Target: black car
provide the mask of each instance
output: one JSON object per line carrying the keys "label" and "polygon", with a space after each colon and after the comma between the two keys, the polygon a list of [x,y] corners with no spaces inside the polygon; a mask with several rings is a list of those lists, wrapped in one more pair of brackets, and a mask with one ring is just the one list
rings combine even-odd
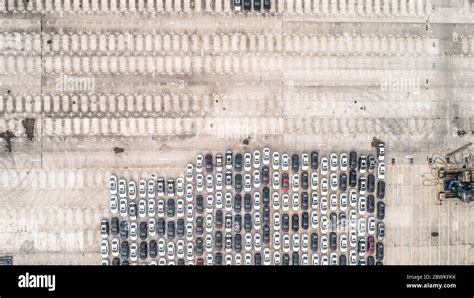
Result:
{"label": "black car", "polygon": [[203,196],[201,195],[197,195],[196,198],[196,211],[198,214],[202,214],[203,212],[204,207]]}
{"label": "black car", "polygon": [[369,193],[373,193],[375,189],[375,176],[373,174],[369,174],[367,177],[367,190]]}
{"label": "black car", "polygon": [[309,226],[309,216],[308,212],[304,211],[306,212],[302,212],[302,229],[304,230],[308,230]]}
{"label": "black car", "polygon": [[307,192],[302,192],[301,197],[301,201],[302,205],[301,203],[302,209],[303,211],[307,211],[309,207],[309,197]]}
{"label": "black car", "polygon": [[310,153],[311,165],[311,169],[315,170],[318,169],[319,162],[318,161],[318,153],[317,151],[313,151]]}
{"label": "black car", "polygon": [[113,236],[117,236],[119,234],[120,230],[119,219],[117,217],[113,217],[111,220],[111,233]]}
{"label": "black car", "polygon": [[158,218],[157,225],[157,232],[159,237],[163,237],[166,231],[166,227],[164,218]]}
{"label": "black car", "polygon": [[129,262],[127,261],[122,261],[122,264],[120,265],[124,266],[128,266],[129,264]]}
{"label": "black car", "polygon": [[330,215],[330,222],[331,226],[330,229],[333,233],[334,232],[337,230],[337,214],[334,212],[333,211]]}
{"label": "black car", "polygon": [[351,169],[354,170],[357,168],[357,160],[358,162],[357,153],[355,151],[351,151],[349,155],[349,164]]}
{"label": "black car", "polygon": [[339,180],[339,187],[340,191],[346,191],[347,189],[347,174],[345,173],[340,173]]}
{"label": "black car", "polygon": [[215,234],[215,242],[214,242],[216,250],[221,250],[222,248],[222,242],[223,238],[222,233],[221,231],[216,231]]}
{"label": "black car", "polygon": [[221,229],[223,224],[223,214],[222,210],[217,210],[215,214],[215,225],[217,229]]}
{"label": "black car", "polygon": [[234,210],[236,213],[240,213],[241,212],[242,202],[242,198],[240,194],[236,194],[234,197]]}
{"label": "black car", "polygon": [[329,236],[329,240],[330,250],[332,251],[336,251],[337,249],[337,236],[335,232],[330,232]]}
{"label": "black car", "polygon": [[121,240],[126,240],[128,238],[129,230],[128,222],[126,221],[121,221],[120,224],[120,236]]}
{"label": "black car", "polygon": [[385,205],[384,203],[379,201],[377,204],[377,219],[382,220],[384,219],[385,215]]}
{"label": "black car", "polygon": [[311,236],[311,248],[312,252],[317,252],[318,250],[318,245],[319,241],[318,234],[316,233],[312,233]]}
{"label": "black car", "polygon": [[299,155],[297,154],[293,154],[292,157],[292,171],[294,172],[298,172],[299,170]]}
{"label": "black car", "polygon": [[292,265],[299,265],[300,261],[299,263],[299,253],[297,252],[293,252],[292,257]]}
{"label": "black car", "polygon": [[259,253],[255,253],[254,258],[254,265],[261,265],[261,254]]}
{"label": "black car", "polygon": [[384,198],[385,194],[385,182],[381,180],[379,180],[377,186],[377,198],[382,199]]}
{"label": "black car", "polygon": [[233,163],[233,156],[232,151],[228,150],[225,155],[225,165],[228,166],[232,167]]}
{"label": "black car", "polygon": [[177,234],[179,238],[184,237],[185,231],[185,226],[184,219],[181,218],[177,220]]}
{"label": "black car", "polygon": [[141,260],[145,260],[147,258],[148,254],[147,243],[146,241],[142,241],[140,244],[139,248],[139,252],[140,258]]}
{"label": "black car", "polygon": [[120,252],[122,260],[128,260],[129,256],[129,243],[126,241],[122,241],[121,244],[120,248]]}
{"label": "black car", "polygon": [[367,209],[368,213],[374,213],[375,209],[375,199],[373,195],[371,194],[370,193],[367,197]]}
{"label": "black car", "polygon": [[184,266],[185,264],[185,260],[181,258],[179,259],[178,259],[176,264],[178,265],[176,266]]}
{"label": "black car", "polygon": [[347,264],[347,257],[344,255],[340,255],[339,258],[339,265],[343,266]]}
{"label": "black car", "polygon": [[202,216],[198,216],[196,219],[196,231],[197,235],[201,236],[203,233],[203,218]]}
{"label": "black car", "polygon": [[240,174],[236,174],[235,177],[235,191],[239,193],[242,191],[242,175]]}
{"label": "black car", "polygon": [[213,159],[212,154],[206,154],[205,158],[206,170],[209,173],[213,171]]}
{"label": "black car", "polygon": [[269,224],[270,220],[270,207],[268,206],[264,206],[263,209],[263,220],[264,224]]}
{"label": "black car", "polygon": [[174,217],[175,213],[175,203],[174,199],[170,198],[169,198],[167,202],[167,216],[170,217]]}
{"label": "black car", "polygon": [[151,240],[149,246],[149,254],[151,258],[155,258],[157,255],[157,244],[156,240]]}
{"label": "black car", "polygon": [[198,256],[202,256],[203,252],[203,241],[202,237],[197,237],[196,240],[196,247],[195,245],[196,255]]}
{"label": "black car", "polygon": [[175,222],[173,221],[169,221],[168,224],[167,232],[168,238],[169,239],[171,240],[175,238]]}
{"label": "black car", "polygon": [[249,11],[251,10],[251,0],[244,0],[243,4],[244,4],[243,6],[244,10]]}
{"label": "black car", "polygon": [[236,214],[234,218],[234,231],[239,233],[241,232],[242,224],[242,218],[240,214]]}
{"label": "black car", "polygon": [[240,253],[241,251],[242,246],[241,243],[241,235],[240,233],[236,233],[234,236],[234,244],[235,252]]}
{"label": "black car", "polygon": [[384,257],[384,246],[382,242],[377,242],[376,247],[376,257],[377,261],[382,261]]}
{"label": "black car", "polygon": [[349,186],[352,187],[356,187],[357,183],[357,174],[356,170],[352,169],[351,169],[349,173]]}
{"label": "black car", "polygon": [[263,197],[263,206],[269,206],[270,202],[270,191],[268,187],[263,187],[262,193]]}
{"label": "black car", "polygon": [[303,190],[307,190],[309,185],[309,175],[307,171],[303,171],[301,174],[301,185]]}
{"label": "black car", "polygon": [[374,266],[375,264],[375,258],[372,256],[368,256],[367,259],[367,265],[370,266]]}
{"label": "black car", "polygon": [[382,266],[383,264],[383,262],[379,261],[377,261],[376,264],[376,266]]}
{"label": "black car", "polygon": [[262,181],[263,185],[267,185],[269,184],[270,176],[270,171],[268,166],[264,166],[262,169]]}
{"label": "black car", "polygon": [[282,215],[282,228],[283,232],[289,232],[289,215],[285,213],[285,214]]}
{"label": "black car", "polygon": [[147,223],[145,222],[141,222],[139,226],[139,231],[141,241],[142,240],[146,240],[147,236]]}
{"label": "black car", "polygon": [[369,155],[367,159],[368,159],[368,168],[370,172],[371,170],[371,173],[374,169],[375,171],[376,165],[376,160],[374,156],[373,155]]}
{"label": "black car", "polygon": [[215,265],[222,265],[222,253],[218,252],[215,255],[215,257],[214,262],[215,260]]}
{"label": "black car", "polygon": [[263,243],[265,244],[269,244],[270,242],[270,228],[268,224],[265,224],[263,227]]}
{"label": "black car", "polygon": [[247,193],[244,196],[244,208],[245,212],[251,212],[252,206],[251,194]]}
{"label": "black car", "polygon": [[345,230],[346,226],[346,215],[344,211],[341,211],[339,215],[339,222],[340,230]]}
{"label": "black car", "polygon": [[298,232],[299,230],[299,218],[298,214],[293,214],[292,217],[292,228],[293,232]]}
{"label": "black car", "polygon": [[286,266],[288,266],[290,262],[290,259],[288,254],[286,253],[284,253],[282,257],[282,264]]}
{"label": "black car", "polygon": [[116,258],[113,258],[112,262],[112,266],[119,266],[120,264],[120,259],[118,257],[114,257]]}
{"label": "black car", "polygon": [[235,165],[234,165],[236,173],[237,172],[241,172],[242,168],[242,155],[241,153],[237,153],[235,156]]}
{"label": "black car", "polygon": [[264,9],[265,11],[269,11],[271,7],[271,0],[264,0]]}
{"label": "black car", "polygon": [[248,213],[244,215],[244,228],[245,232],[249,233],[250,231],[251,233],[252,227],[252,216]]}
{"label": "black car", "polygon": [[256,11],[260,11],[261,7],[261,0],[254,0],[254,10]]}

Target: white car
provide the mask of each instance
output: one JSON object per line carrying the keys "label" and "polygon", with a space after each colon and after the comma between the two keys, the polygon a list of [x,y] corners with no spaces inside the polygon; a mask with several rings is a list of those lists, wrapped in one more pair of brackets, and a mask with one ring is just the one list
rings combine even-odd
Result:
{"label": "white car", "polygon": [[152,237],[156,235],[156,222],[155,218],[150,218],[148,221],[148,233],[150,237]]}
{"label": "white car", "polygon": [[206,177],[206,186],[207,192],[212,192],[214,190],[214,186],[213,177],[211,174],[208,174]]}
{"label": "white car", "polygon": [[244,188],[245,192],[249,192],[251,191],[252,183],[251,175],[249,174],[245,174],[244,177]]}
{"label": "white car", "polygon": [[115,195],[117,194],[117,177],[115,175],[111,175],[109,178],[109,190],[110,194]]}
{"label": "white car", "polygon": [[321,245],[320,244],[321,251],[322,253],[326,253],[328,252],[328,248],[329,244],[328,237],[325,235],[321,235],[320,239]]}
{"label": "white car", "polygon": [[373,216],[369,216],[367,222],[367,226],[368,234],[370,235],[374,235],[376,230],[376,221],[374,217]]}
{"label": "white car", "polygon": [[364,216],[366,212],[366,200],[365,196],[360,196],[359,198],[358,205],[358,209],[359,215]]}
{"label": "white car", "polygon": [[274,265],[281,265],[281,255],[279,251],[274,251],[273,254],[273,261]]}
{"label": "white car", "polygon": [[270,161],[270,156],[271,152],[269,148],[268,147],[264,147],[262,153],[263,151],[263,156],[262,161],[263,165],[269,165]]}
{"label": "white car", "polygon": [[193,222],[194,218],[194,214],[193,205],[191,204],[187,204],[186,209],[186,218],[187,222]]}
{"label": "white car", "polygon": [[279,192],[273,192],[272,197],[272,205],[274,210],[279,210],[280,204],[280,197]]}
{"label": "white car", "polygon": [[225,257],[225,265],[232,265],[233,261],[233,259],[232,255],[228,254],[226,254]]}
{"label": "white car", "polygon": [[215,195],[215,207],[218,209],[222,209],[223,207],[223,205],[222,192],[216,192]]}
{"label": "white car", "polygon": [[236,254],[234,257],[235,263],[235,265],[242,265],[242,256],[240,254]]}
{"label": "white car", "polygon": [[339,239],[339,250],[344,253],[346,252],[348,244],[347,236],[344,234],[340,234]]}
{"label": "white car", "polygon": [[119,240],[117,238],[113,238],[111,242],[111,252],[112,256],[117,257],[119,254],[120,248],[119,250],[120,243],[119,245]]}
{"label": "white car", "polygon": [[253,154],[253,167],[255,168],[259,168],[260,166],[260,152],[259,150],[255,150]]}
{"label": "white car", "polygon": [[263,253],[263,264],[266,265],[270,265],[271,263],[271,258],[270,249],[268,248],[264,248]]}
{"label": "white car", "polygon": [[164,200],[160,199],[159,201],[158,199],[157,206],[157,212],[159,217],[164,217],[165,209],[165,204]]}
{"label": "white car", "polygon": [[252,163],[251,161],[252,157],[250,153],[245,153],[244,156],[244,171],[250,171],[251,169]]}
{"label": "white car", "polygon": [[222,172],[223,168],[223,158],[222,154],[218,153],[217,155],[216,153],[216,159],[215,157],[216,163],[216,171],[218,172]]}
{"label": "white car", "polygon": [[339,198],[339,207],[341,211],[345,211],[347,210],[348,202],[347,193],[340,193]]}
{"label": "white car", "polygon": [[329,204],[328,200],[326,196],[322,196],[320,202],[320,210],[322,214],[327,214],[327,212],[329,208]]}
{"label": "white car", "polygon": [[298,234],[293,234],[292,241],[292,249],[295,253],[295,251],[299,251],[300,247],[300,239]]}
{"label": "white car", "polygon": [[119,208],[120,210],[120,216],[122,217],[126,217],[127,215],[128,208],[127,205],[127,200],[126,198],[122,198],[121,200],[120,198],[120,204],[119,202],[120,206]]}
{"label": "white car", "polygon": [[198,192],[199,192],[203,191],[204,187],[204,178],[202,174],[197,174],[196,177],[196,188]]}
{"label": "white car", "polygon": [[279,172],[274,172],[273,174],[272,185],[274,190],[278,190],[280,186],[280,176]]}
{"label": "white car", "polygon": [[385,149],[384,144],[379,144],[377,147],[377,154],[379,161],[384,161],[385,153]]}
{"label": "white car", "polygon": [[336,252],[331,252],[330,255],[330,265],[335,266],[333,265],[337,265],[337,260],[338,260]]}
{"label": "white car", "polygon": [[261,235],[259,233],[255,233],[254,236],[254,248],[256,251],[260,251],[261,249]]}
{"label": "white car", "polygon": [[291,180],[292,190],[293,192],[297,192],[299,189],[299,176],[298,174],[294,174],[291,176]]}
{"label": "white car", "polygon": [[281,217],[279,213],[275,212],[274,214],[273,212],[273,229],[275,230],[279,230],[280,228],[281,221]]}
{"label": "white car", "polygon": [[343,171],[347,171],[348,165],[348,155],[346,153],[342,153],[340,156],[340,170]]}
{"label": "white car", "polygon": [[365,237],[366,231],[366,223],[365,218],[359,218],[358,221],[358,233],[359,237]]}
{"label": "white car", "polygon": [[357,192],[355,190],[351,189],[349,195],[349,203],[351,207],[355,207],[357,204]]}
{"label": "white car", "polygon": [[211,233],[213,229],[213,216],[211,214],[207,214],[205,220],[206,218],[206,232]]}
{"label": "white car", "polygon": [[311,197],[311,208],[316,209],[318,209],[319,205],[319,200],[318,193],[316,192],[312,192]]}
{"label": "white car", "polygon": [[135,200],[137,192],[136,194],[137,189],[136,186],[136,182],[134,180],[130,180],[128,183],[128,196],[130,200]]}
{"label": "white car", "polygon": [[304,171],[308,170],[309,166],[309,155],[307,153],[303,153],[302,156],[301,160],[303,161],[301,163],[302,169]]}
{"label": "white car", "polygon": [[146,180],[142,179],[139,182],[139,196],[142,200],[143,199],[146,197],[147,191],[147,185]]}
{"label": "white car", "polygon": [[186,248],[186,253],[187,251],[186,257],[188,261],[192,261],[194,258],[194,246],[192,242],[188,242]]}
{"label": "white car", "polygon": [[323,178],[322,180],[321,178],[321,195],[327,195],[329,186],[329,183],[327,178]]}
{"label": "white car", "polygon": [[293,193],[292,196],[292,210],[296,212],[299,210],[300,204],[299,199],[300,201],[299,194],[297,193]]}
{"label": "white car", "polygon": [[321,258],[321,265],[325,266],[329,265],[329,257],[326,255],[322,255]]}
{"label": "white car", "polygon": [[261,227],[261,217],[260,212],[254,212],[254,228],[255,230],[259,230]]}
{"label": "white car", "polygon": [[313,229],[317,229],[319,225],[319,216],[317,211],[313,210],[312,212],[311,210],[311,228]]}
{"label": "white car", "polygon": [[310,177],[312,178],[310,178],[311,184],[310,182],[311,186],[312,191],[313,190],[317,190],[319,185],[319,181],[317,172],[312,172]]}
{"label": "white car", "polygon": [[176,192],[178,196],[183,196],[184,194],[184,178],[180,176],[176,180]]}
{"label": "white car", "polygon": [[349,241],[350,247],[354,248],[355,247],[357,246],[357,234],[355,230],[353,229],[351,229],[349,233]]}
{"label": "white car", "polygon": [[158,243],[157,247],[158,245],[158,252],[159,256],[163,257],[164,255],[165,257],[166,249],[166,242],[163,238],[159,238],[157,242]]}
{"label": "white car", "polygon": [[183,240],[178,240],[176,244],[177,247],[176,252],[178,258],[184,258],[185,251],[185,247],[184,242]]}
{"label": "white car", "polygon": [[203,165],[204,159],[203,155],[199,154],[196,157],[196,172],[198,173],[202,173],[203,169]]}
{"label": "white car", "polygon": [[176,200],[176,213],[178,218],[180,218],[184,217],[184,200],[181,198],[180,198]]}
{"label": "white car", "polygon": [[330,180],[330,186],[332,191],[337,191],[338,182],[338,178],[336,173],[331,173]]}
{"label": "white car", "polygon": [[215,182],[216,190],[222,190],[223,186],[223,177],[222,173],[217,173],[216,176]]}
{"label": "white car", "polygon": [[130,225],[130,239],[134,241],[135,240],[137,239],[138,231],[138,226],[137,222],[131,222]]}
{"label": "white car", "polygon": [[309,248],[309,236],[306,234],[302,234],[301,239],[301,249],[303,252],[307,252]]}
{"label": "white car", "polygon": [[101,253],[101,257],[104,258],[104,259],[108,257],[109,253],[109,245],[108,240],[105,239],[101,241],[100,251]]}
{"label": "white car", "polygon": [[324,234],[327,234],[328,232],[329,224],[329,220],[327,216],[323,215],[322,215],[320,219],[320,232]]}
{"label": "white car", "polygon": [[278,152],[273,152],[272,157],[272,164],[273,170],[278,170],[280,166],[280,156]]}
{"label": "white car", "polygon": [[385,163],[381,162],[378,165],[378,170],[377,175],[378,179],[384,179],[385,177]]}
{"label": "white car", "polygon": [[261,183],[260,171],[259,170],[255,170],[253,173],[253,186],[256,188],[260,187]]}
{"label": "white car", "polygon": [[147,184],[148,188],[147,189],[148,197],[151,198],[155,198],[156,192],[156,184],[154,180],[153,179],[149,179]]}
{"label": "white car", "polygon": [[167,256],[169,260],[171,260],[175,258],[175,249],[174,244],[173,242],[169,242],[167,245]]}
{"label": "white car", "polygon": [[359,192],[362,196],[363,195],[366,193],[367,187],[367,181],[365,177],[360,177],[359,180]]}
{"label": "white car", "polygon": [[349,265],[353,265],[351,266],[357,265],[357,254],[355,250],[351,249],[349,252]]}
{"label": "white car", "polygon": [[290,249],[290,238],[288,234],[284,234],[282,238],[283,247],[283,251],[286,253],[288,253]]}
{"label": "white car", "polygon": [[133,261],[137,261],[138,257],[138,247],[137,243],[133,242],[132,244],[131,242],[130,249],[130,260]]}
{"label": "white car", "polygon": [[329,162],[327,157],[322,157],[321,159],[320,174],[323,175],[327,175],[329,167]]}
{"label": "white car", "polygon": [[351,227],[355,227],[357,223],[356,220],[357,222],[357,214],[355,210],[354,209],[350,209],[349,212],[349,226]]}
{"label": "white car", "polygon": [[227,212],[231,212],[232,210],[232,194],[228,192],[226,192],[224,196],[225,198],[225,209]]}
{"label": "white car", "polygon": [[330,165],[331,171],[336,171],[338,166],[338,159],[337,154],[333,153],[330,156]]}
{"label": "white car", "polygon": [[252,257],[251,253],[246,253],[244,257],[245,263],[245,265],[251,265],[252,263]]}
{"label": "white car", "polygon": [[193,240],[194,232],[194,227],[192,223],[188,223],[186,226],[186,239],[187,241],[191,241]]}
{"label": "white car", "polygon": [[118,182],[118,191],[119,197],[124,198],[127,196],[127,181],[125,179],[121,178]]}
{"label": "white car", "polygon": [[332,211],[336,211],[337,207],[337,195],[333,193],[330,196],[330,210]]}
{"label": "white car", "polygon": [[252,243],[253,241],[252,242],[253,237],[252,239],[252,234],[250,233],[246,233],[244,237],[244,248],[246,251],[250,251],[252,248]]}
{"label": "white car", "polygon": [[283,155],[282,153],[281,160],[282,160],[281,165],[283,171],[288,171],[289,167],[289,158],[288,154],[284,153]]}
{"label": "white car", "polygon": [[193,185],[191,184],[187,184],[186,187],[186,201],[188,202],[192,202],[193,200]]}
{"label": "white car", "polygon": [[282,194],[282,210],[286,212],[289,210],[289,195],[287,193],[283,193],[285,194]]}
{"label": "white car", "polygon": [[148,212],[148,216],[153,217],[155,216],[155,212],[156,208],[155,201],[154,199],[149,199],[148,202],[148,206],[147,210]]}
{"label": "white car", "polygon": [[280,233],[276,231],[273,234],[273,248],[277,250],[279,250],[281,246],[281,242]]}
{"label": "white car", "polygon": [[146,201],[143,199],[139,201],[138,212],[140,218],[144,218],[146,215]]}
{"label": "white car", "polygon": [[214,199],[212,195],[208,195],[206,198],[206,212],[211,213],[213,211]]}
{"label": "white car", "polygon": [[312,254],[312,265],[319,265],[319,256],[316,254]]}
{"label": "white car", "polygon": [[206,252],[210,253],[211,251],[212,253],[212,235],[208,234],[205,237],[205,248]]}
{"label": "white car", "polygon": [[187,183],[188,182],[192,182],[193,180],[193,171],[194,167],[193,164],[189,163],[188,165],[187,163],[186,170],[186,175],[185,175]]}
{"label": "white car", "polygon": [[115,214],[116,213],[118,212],[118,200],[116,195],[111,195],[110,200],[110,209],[111,213]]}

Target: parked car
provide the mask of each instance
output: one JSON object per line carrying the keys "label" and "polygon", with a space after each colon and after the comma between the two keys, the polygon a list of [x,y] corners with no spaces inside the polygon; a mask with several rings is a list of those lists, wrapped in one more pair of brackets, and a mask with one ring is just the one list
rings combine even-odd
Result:
{"label": "parked car", "polygon": [[377,204],[377,219],[382,220],[384,219],[385,215],[385,205],[384,203],[379,201]]}
{"label": "parked car", "polygon": [[299,170],[299,155],[297,154],[293,154],[292,157],[292,171],[294,172],[298,172]]}
{"label": "parked car", "polygon": [[385,196],[385,182],[381,180],[379,180],[377,184],[377,198],[379,199],[383,199]]}
{"label": "parked car", "polygon": [[357,152],[353,151],[351,151],[349,155],[349,161],[350,169],[355,170],[357,167],[358,158],[357,157]]}

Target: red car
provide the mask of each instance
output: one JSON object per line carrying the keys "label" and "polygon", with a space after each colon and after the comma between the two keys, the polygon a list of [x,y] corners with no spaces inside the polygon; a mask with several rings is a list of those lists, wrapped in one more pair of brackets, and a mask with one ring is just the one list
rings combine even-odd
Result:
{"label": "red car", "polygon": [[197,265],[204,265],[204,260],[202,258],[198,258],[196,264]]}
{"label": "red car", "polygon": [[374,254],[375,246],[375,241],[374,236],[369,236],[368,239],[368,253],[370,254]]}
{"label": "red car", "polygon": [[288,191],[289,187],[289,177],[288,173],[283,173],[282,175],[281,186],[283,191],[286,192]]}

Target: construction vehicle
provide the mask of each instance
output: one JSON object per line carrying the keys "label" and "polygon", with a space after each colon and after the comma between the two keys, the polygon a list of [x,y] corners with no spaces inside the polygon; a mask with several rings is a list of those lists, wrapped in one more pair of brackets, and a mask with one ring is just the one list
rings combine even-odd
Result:
{"label": "construction vehicle", "polygon": [[443,168],[438,171],[438,177],[443,179],[443,190],[439,194],[439,199],[442,200],[450,198],[457,198],[463,202],[469,203],[474,201],[474,169],[461,168],[451,169],[447,169]]}

